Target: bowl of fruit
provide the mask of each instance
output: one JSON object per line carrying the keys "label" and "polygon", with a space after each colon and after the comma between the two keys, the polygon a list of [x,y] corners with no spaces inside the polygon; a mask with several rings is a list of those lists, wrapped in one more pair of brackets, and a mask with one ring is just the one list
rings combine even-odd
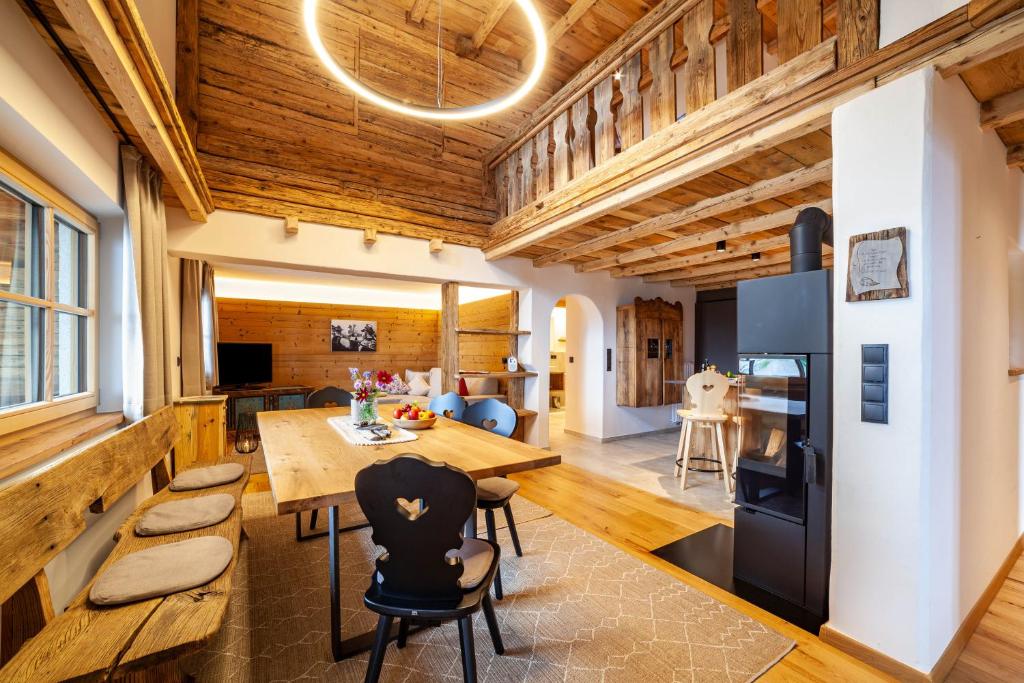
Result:
{"label": "bowl of fruit", "polygon": [[416,430],[420,430],[427,429],[433,426],[436,421],[437,417],[435,413],[426,408],[420,408],[416,402],[411,404],[406,404],[396,408],[393,413],[393,422],[394,426],[405,429]]}

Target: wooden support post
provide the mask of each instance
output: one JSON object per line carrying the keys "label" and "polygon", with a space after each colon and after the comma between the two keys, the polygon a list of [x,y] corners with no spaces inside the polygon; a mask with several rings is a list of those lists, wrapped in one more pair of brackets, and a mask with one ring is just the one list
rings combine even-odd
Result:
{"label": "wooden support post", "polygon": [[440,358],[439,362],[442,373],[442,393],[457,391],[458,387],[459,357],[459,340],[458,336],[459,316],[459,286],[457,282],[446,282],[441,285],[441,295],[442,299],[440,321],[441,328],[440,343]]}
{"label": "wooden support post", "polygon": [[298,216],[289,216],[285,218],[284,232],[286,236],[293,236],[297,235],[299,231],[298,220]]}
{"label": "wooden support post", "polygon": [[0,667],[6,664],[24,643],[43,629],[54,617],[54,613],[46,573],[41,570],[0,606]]}
{"label": "wooden support post", "polygon": [[779,62],[784,63],[815,47],[822,41],[822,0],[777,0],[778,51]]}
{"label": "wooden support post", "polygon": [[837,0],[838,67],[842,68],[866,58],[878,49],[880,24],[879,0]]}
{"label": "wooden support post", "polygon": [[[507,399],[510,406],[517,409],[524,407],[525,393],[525,378],[508,378],[507,383]],[[511,290],[509,307],[510,330],[520,330],[519,319],[519,294],[518,290]],[[509,356],[518,358],[519,348],[519,337],[512,334],[509,338]]]}
{"label": "wooden support post", "polygon": [[729,0],[728,9],[730,25],[727,37],[727,84],[730,92],[760,77],[763,71],[762,16],[758,10],[756,0]]}
{"label": "wooden support post", "polygon": [[612,108],[613,90],[613,76],[608,76],[597,85],[594,90],[594,107],[596,114],[596,118],[594,130],[594,165],[598,166],[615,156],[615,139],[614,116]]}
{"label": "wooden support post", "polygon": [[685,39],[688,55],[685,67],[686,93],[686,111],[689,115],[714,101],[716,97],[714,49],[710,41],[710,35],[714,20],[714,7],[713,0],[702,0],[684,16],[683,22]]}
{"label": "wooden support post", "polygon": [[639,52],[621,65],[621,77],[619,84],[622,100],[619,111],[619,118],[621,145],[622,151],[643,140],[643,119],[642,100],[639,90],[639,85],[642,69],[642,59]]}
{"label": "wooden support post", "polygon": [[572,159],[572,175],[573,179],[579,178],[593,167],[592,146],[592,139],[589,126],[590,110],[590,96],[588,92],[572,105],[572,121],[573,129],[571,145]]}

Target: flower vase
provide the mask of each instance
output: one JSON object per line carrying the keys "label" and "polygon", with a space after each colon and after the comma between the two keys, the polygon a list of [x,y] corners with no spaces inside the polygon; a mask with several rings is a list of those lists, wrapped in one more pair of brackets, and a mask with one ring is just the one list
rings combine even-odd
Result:
{"label": "flower vase", "polygon": [[374,398],[363,401],[353,398],[351,402],[351,413],[353,423],[362,426],[376,422],[379,416],[377,399]]}

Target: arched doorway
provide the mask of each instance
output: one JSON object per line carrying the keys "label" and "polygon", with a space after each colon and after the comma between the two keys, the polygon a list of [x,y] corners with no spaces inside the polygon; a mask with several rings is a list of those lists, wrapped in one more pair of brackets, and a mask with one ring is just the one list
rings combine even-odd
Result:
{"label": "arched doorway", "polygon": [[550,433],[553,440],[561,437],[564,432],[598,438],[603,437],[604,401],[603,321],[600,311],[594,302],[586,296],[570,294],[558,301],[551,311],[550,364]]}

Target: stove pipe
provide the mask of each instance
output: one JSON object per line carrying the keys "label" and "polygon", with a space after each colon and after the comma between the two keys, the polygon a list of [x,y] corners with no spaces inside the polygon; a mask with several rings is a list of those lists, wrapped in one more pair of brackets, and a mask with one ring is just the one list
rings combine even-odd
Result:
{"label": "stove pipe", "polygon": [[820,208],[811,207],[803,210],[799,213],[794,224],[789,233],[791,258],[791,273],[797,273],[822,269],[822,243],[833,245],[833,228],[831,216]]}

